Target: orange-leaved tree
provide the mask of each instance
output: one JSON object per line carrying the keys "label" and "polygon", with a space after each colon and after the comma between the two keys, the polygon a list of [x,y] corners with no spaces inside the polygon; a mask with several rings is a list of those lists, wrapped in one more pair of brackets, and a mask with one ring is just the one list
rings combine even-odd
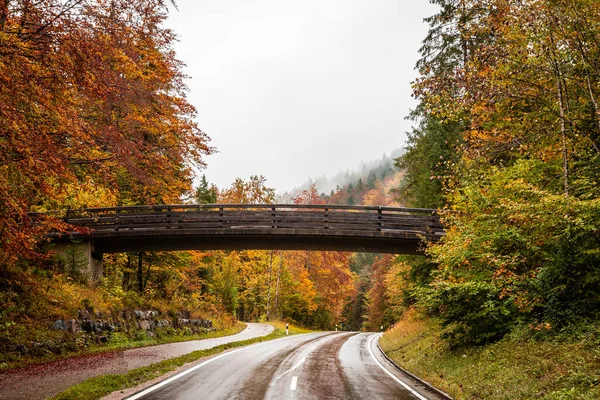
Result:
{"label": "orange-leaved tree", "polygon": [[[99,205],[97,199],[112,203],[128,204],[174,202],[191,189],[192,165],[203,166],[203,156],[211,152],[207,137],[193,121],[195,110],[186,100],[181,64],[175,57],[173,49],[174,34],[163,26],[167,11],[166,4],[160,0],[144,0],[100,2],[89,0],[43,0],[35,2],[20,0],[1,0],[0,9],[0,144],[0,267],[13,264],[36,251],[36,235],[52,227],[61,228],[57,220],[48,220],[34,229],[28,222],[28,211]],[[72,195],[79,185],[101,196],[92,196],[96,201]]]}

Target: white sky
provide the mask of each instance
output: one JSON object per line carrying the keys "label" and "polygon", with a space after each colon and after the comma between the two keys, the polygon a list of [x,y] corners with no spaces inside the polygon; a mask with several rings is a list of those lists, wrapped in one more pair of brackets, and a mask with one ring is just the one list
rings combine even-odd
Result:
{"label": "white sky", "polygon": [[175,47],[178,58],[187,64],[189,100],[198,110],[198,124],[211,138],[219,153],[207,158],[206,178],[221,188],[228,186],[236,178],[263,174],[269,186],[283,192],[301,184],[311,177],[335,175],[338,171],[357,168],[362,160],[372,160],[403,145],[410,122],[403,119],[415,104],[411,96],[410,82],[417,76],[414,66],[418,57],[417,51],[427,31],[423,18],[434,13],[436,9],[426,0],[177,0],[179,11],[172,10],[167,24],[178,33],[180,41]]}

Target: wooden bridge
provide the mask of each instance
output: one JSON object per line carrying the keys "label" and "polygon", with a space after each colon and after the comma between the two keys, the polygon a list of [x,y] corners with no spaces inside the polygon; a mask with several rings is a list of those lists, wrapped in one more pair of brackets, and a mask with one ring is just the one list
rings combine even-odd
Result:
{"label": "wooden bridge", "polygon": [[101,274],[101,262],[103,253],[184,250],[254,249],[315,250],[408,254],[418,254],[422,247],[423,240],[436,241],[443,235],[443,227],[432,209],[323,205],[256,204],[212,204],[208,205],[160,205],[86,209],[79,211],[69,211],[64,220],[75,228],[72,232],[53,235],[59,243],[59,252],[65,253],[64,248],[76,246],[86,252],[89,263],[88,269],[92,275]]}

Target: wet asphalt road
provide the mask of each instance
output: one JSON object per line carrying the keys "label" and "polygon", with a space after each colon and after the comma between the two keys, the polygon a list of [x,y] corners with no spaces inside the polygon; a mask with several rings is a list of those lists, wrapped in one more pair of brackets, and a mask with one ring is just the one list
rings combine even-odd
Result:
{"label": "wet asphalt road", "polygon": [[294,336],[237,349],[212,358],[185,371],[158,384],[128,398],[131,399],[278,399],[367,399],[371,400],[380,399],[436,399],[421,388],[416,388],[393,369],[381,355],[376,346],[378,335],[372,333],[326,332]]}

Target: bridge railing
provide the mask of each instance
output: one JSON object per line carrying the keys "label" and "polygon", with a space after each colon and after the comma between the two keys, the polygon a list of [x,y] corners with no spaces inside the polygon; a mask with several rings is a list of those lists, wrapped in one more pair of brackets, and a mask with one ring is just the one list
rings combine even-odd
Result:
{"label": "bridge railing", "polygon": [[202,205],[157,205],[93,208],[68,212],[65,218],[67,223],[88,228],[94,231],[181,229],[201,230],[206,229],[254,229],[258,228],[347,231],[410,231],[431,234],[444,232],[434,209],[393,207],[322,205],[270,204],[204,204]]}

